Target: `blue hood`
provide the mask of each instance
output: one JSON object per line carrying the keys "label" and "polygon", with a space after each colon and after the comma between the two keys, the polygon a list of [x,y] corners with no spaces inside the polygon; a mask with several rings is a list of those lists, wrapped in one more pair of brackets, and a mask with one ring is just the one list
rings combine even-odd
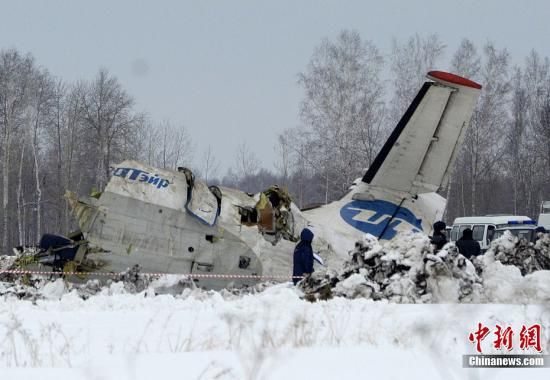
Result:
{"label": "blue hood", "polygon": [[314,235],[312,231],[307,228],[304,228],[301,233],[300,238],[302,241],[311,242],[313,241]]}

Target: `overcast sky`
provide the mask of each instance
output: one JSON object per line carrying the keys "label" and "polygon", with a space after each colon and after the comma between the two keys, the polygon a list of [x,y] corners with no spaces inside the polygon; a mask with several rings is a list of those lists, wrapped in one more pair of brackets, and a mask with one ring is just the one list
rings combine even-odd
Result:
{"label": "overcast sky", "polygon": [[315,46],[325,37],[333,38],[342,28],[357,29],[364,39],[370,39],[385,53],[390,51],[392,37],[402,41],[417,32],[424,35],[436,32],[448,47],[446,55],[450,56],[464,36],[480,45],[491,39],[500,47],[507,47],[516,61],[520,63],[531,48],[550,56],[550,1],[423,0],[345,1],[182,1],[138,1],[134,0],[88,1],[41,1],[1,0],[0,48],[14,47],[24,52],[31,52],[39,63],[56,75],[68,80],[92,78],[101,66],[109,69],[136,100],[138,109],[146,111],[155,121],[169,120],[187,127],[196,143],[198,154],[211,143],[225,168],[231,165],[237,145],[245,139],[267,167],[271,168],[276,156],[273,148],[279,131],[298,125],[298,107],[302,94],[296,83],[298,72],[304,70]]}

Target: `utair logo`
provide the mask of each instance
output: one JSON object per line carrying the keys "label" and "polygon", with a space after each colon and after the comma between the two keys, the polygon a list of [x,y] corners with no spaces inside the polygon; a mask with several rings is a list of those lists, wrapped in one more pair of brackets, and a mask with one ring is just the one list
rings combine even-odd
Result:
{"label": "utair logo", "polygon": [[395,210],[399,207],[391,202],[381,200],[367,201],[360,201],[356,200],[348,203],[340,210],[341,217],[349,224],[355,228],[365,233],[369,233],[377,237],[384,239],[392,239],[397,233],[396,227],[404,223],[409,226],[400,226],[399,230],[405,230],[409,229],[416,232],[422,231],[421,219],[418,219],[411,211],[404,207],[400,207],[396,214]]}

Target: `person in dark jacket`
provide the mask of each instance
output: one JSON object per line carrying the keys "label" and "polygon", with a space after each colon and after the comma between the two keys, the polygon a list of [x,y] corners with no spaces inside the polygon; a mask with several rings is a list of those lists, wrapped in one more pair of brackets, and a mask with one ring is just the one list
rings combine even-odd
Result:
{"label": "person in dark jacket", "polygon": [[479,243],[473,239],[473,233],[470,228],[466,228],[463,232],[462,237],[455,243],[458,248],[460,253],[464,256],[469,259],[473,257],[473,256],[477,256],[481,254],[481,251]]}
{"label": "person in dark jacket", "polygon": [[435,245],[435,250],[436,252],[442,249],[444,245],[449,241],[447,241],[446,232],[446,224],[442,221],[437,221],[439,222],[434,223],[433,228],[434,231],[433,236],[430,237],[431,244]]}
{"label": "person in dark jacket", "polygon": [[313,252],[311,244],[314,237],[314,235],[312,231],[306,228],[304,228],[301,233],[300,239],[301,238],[300,242],[296,246],[294,251],[293,262],[293,280],[294,284],[298,283],[301,279],[294,276],[305,276],[313,272]]}

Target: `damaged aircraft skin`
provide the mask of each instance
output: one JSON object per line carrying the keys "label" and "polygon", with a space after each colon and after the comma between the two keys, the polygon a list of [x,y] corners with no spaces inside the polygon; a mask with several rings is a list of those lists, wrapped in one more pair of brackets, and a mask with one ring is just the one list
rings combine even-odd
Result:
{"label": "damaged aircraft skin", "polygon": [[[388,241],[401,231],[431,231],[432,223],[442,217],[446,201],[436,192],[447,185],[481,88],[479,84],[450,73],[431,71],[428,78],[366,173],[341,200],[308,211],[300,211],[284,190],[274,187],[252,196],[238,190],[221,187],[210,188],[185,168],[174,171],[154,168],[135,161],[124,161],[113,168],[112,176],[103,193],[97,198],[78,199],[74,194],[67,194],[72,211],[80,227],[82,245],[73,249],[73,262],[91,271],[121,272],[138,263],[144,272],[165,273],[189,273],[201,275],[248,275],[289,277],[292,272],[293,250],[303,227],[311,228],[315,234],[313,248],[323,259],[326,266],[337,269],[357,242],[367,233]],[[196,285],[208,288],[251,285],[259,280],[252,278],[198,277]]]}
{"label": "damaged aircraft skin", "polygon": [[[276,194],[269,199],[262,193],[251,196],[241,191],[222,187],[209,189],[204,182],[194,179],[191,172],[185,169],[178,171],[158,169],[133,161],[125,161],[114,168],[113,174],[104,191],[99,198],[76,199],[75,194],[67,194],[71,208],[91,252],[101,248],[100,252],[86,254],[87,266],[102,271],[120,272],[138,263],[144,272],[220,275],[289,276],[292,254],[300,232],[308,223],[295,205],[289,203],[286,210],[281,199],[274,208]],[[254,278],[200,278],[196,279],[197,285],[209,288],[221,288],[229,285],[240,286],[257,282]],[[322,256],[329,257],[327,246],[320,238],[315,245]]]}

